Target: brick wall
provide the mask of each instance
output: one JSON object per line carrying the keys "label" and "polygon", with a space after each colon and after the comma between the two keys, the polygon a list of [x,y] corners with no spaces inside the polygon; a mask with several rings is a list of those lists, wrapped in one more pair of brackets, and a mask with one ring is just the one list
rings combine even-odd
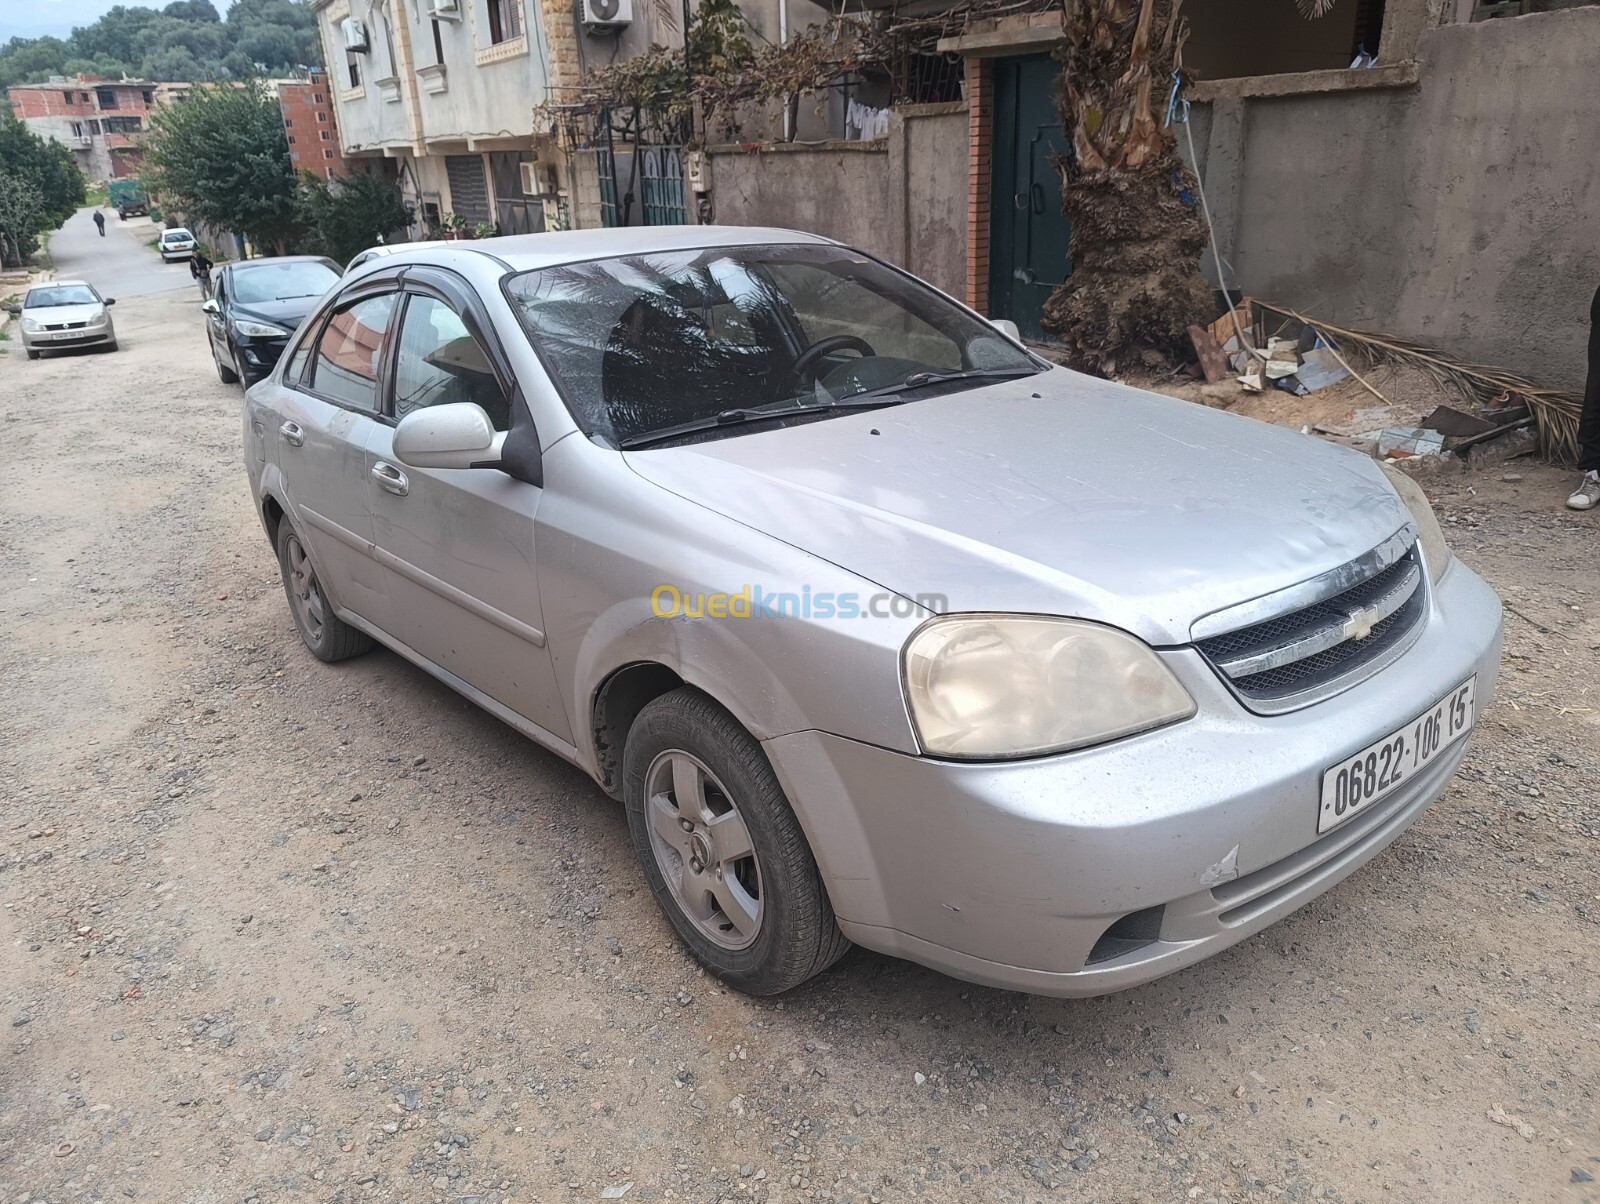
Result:
{"label": "brick wall", "polygon": [[965,66],[969,128],[968,149],[968,193],[966,275],[966,303],[980,313],[987,313],[989,285],[990,221],[990,196],[992,176],[993,107],[993,79],[992,60],[985,58],[967,58]]}
{"label": "brick wall", "polygon": [[327,74],[315,73],[305,82],[278,84],[278,96],[288,138],[292,165],[296,172],[307,171],[324,178],[348,174],[350,169],[342,153],[332,95]]}

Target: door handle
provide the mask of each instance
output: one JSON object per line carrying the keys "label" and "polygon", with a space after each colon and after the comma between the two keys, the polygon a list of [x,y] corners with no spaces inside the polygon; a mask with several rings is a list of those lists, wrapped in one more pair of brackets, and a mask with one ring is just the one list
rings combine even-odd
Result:
{"label": "door handle", "polygon": [[304,433],[302,428],[297,424],[291,421],[286,421],[280,427],[280,434],[286,443],[296,447],[304,446]]}
{"label": "door handle", "polygon": [[388,492],[397,496],[407,496],[409,489],[408,477],[399,469],[388,462],[378,461],[371,470],[371,476]]}
{"label": "door handle", "polygon": [[1036,182],[1031,185],[1030,194],[1032,213],[1036,215],[1042,215],[1045,211],[1045,195],[1041,184]]}

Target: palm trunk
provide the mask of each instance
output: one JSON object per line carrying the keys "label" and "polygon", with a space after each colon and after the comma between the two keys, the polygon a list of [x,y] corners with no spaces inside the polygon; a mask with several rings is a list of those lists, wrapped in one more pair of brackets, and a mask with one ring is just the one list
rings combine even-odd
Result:
{"label": "palm trunk", "polygon": [[1208,233],[1197,206],[1195,179],[1179,155],[1171,130],[1163,130],[1154,107],[1165,99],[1187,30],[1181,16],[1182,0],[1075,0],[1068,11],[1057,102],[1073,153],[1058,164],[1063,176],[1063,212],[1071,224],[1072,274],[1045,304],[1043,327],[1063,341],[1074,367],[1106,375],[1141,362],[1153,367],[1188,360],[1187,326],[1212,316],[1212,292],[1198,272]]}

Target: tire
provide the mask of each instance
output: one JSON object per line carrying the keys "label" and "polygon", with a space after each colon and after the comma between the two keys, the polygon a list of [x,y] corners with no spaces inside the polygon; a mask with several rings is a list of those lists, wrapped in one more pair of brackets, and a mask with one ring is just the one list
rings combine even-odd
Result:
{"label": "tire", "polygon": [[221,382],[228,385],[238,383],[240,379],[236,372],[230,367],[225,367],[221,360],[217,355],[214,345],[211,346],[213,360]]}
{"label": "tire", "polygon": [[281,574],[292,617],[306,647],[320,660],[331,664],[370,651],[374,642],[368,635],[345,623],[335,615],[324,594],[312,563],[291,523],[285,518],[279,521],[277,548]]}
{"label": "tire", "polygon": [[[707,969],[728,985],[751,995],[775,995],[796,987],[834,964],[851,946],[839,930],[809,844],[759,743],[725,710],[698,690],[682,687],[653,701],[640,712],[628,733],[623,760],[625,806],[634,849],[658,904],[678,935]],[[679,801],[686,782],[691,793],[687,806]]]}
{"label": "tire", "polygon": [[114,353],[119,350],[119,344],[117,340],[114,339],[104,346],[107,352]]}
{"label": "tire", "polygon": [[25,350],[28,360],[38,360],[41,353],[37,350],[29,348]]}

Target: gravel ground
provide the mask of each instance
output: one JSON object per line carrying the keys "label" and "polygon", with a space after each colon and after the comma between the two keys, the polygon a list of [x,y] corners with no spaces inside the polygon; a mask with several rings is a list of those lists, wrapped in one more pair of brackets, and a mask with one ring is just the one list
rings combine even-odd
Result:
{"label": "gravel ground", "polygon": [[744,999],[699,974],[658,915],[633,861],[621,812],[584,778],[385,651],[330,668],[299,644],[239,466],[239,392],[218,383],[203,348],[196,296],[185,292],[119,306],[122,353],[43,359],[0,354],[0,795],[5,801],[0,839],[0,1201],[328,1201],[810,1200],[833,1201],[1596,1200],[1600,1174],[1600,610],[1595,602],[1597,517],[1560,509],[1571,476],[1534,465],[1430,481],[1458,552],[1509,599],[1506,675],[1455,786],[1396,846],[1313,905],[1221,956],[1143,989],[1076,1003],[984,990],[860,950],[785,1000]]}

